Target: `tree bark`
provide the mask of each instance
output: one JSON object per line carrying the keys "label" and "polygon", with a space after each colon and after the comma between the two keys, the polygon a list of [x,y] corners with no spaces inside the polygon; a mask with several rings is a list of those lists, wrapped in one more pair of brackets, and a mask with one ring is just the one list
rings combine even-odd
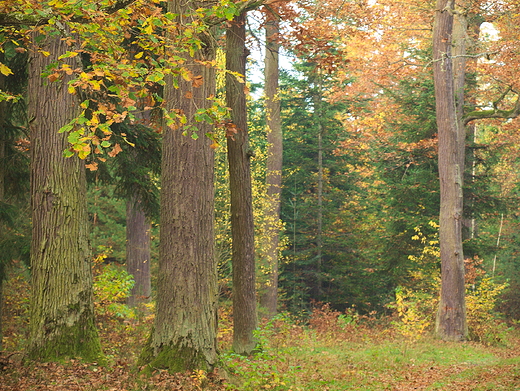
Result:
{"label": "tree bark", "polygon": [[140,205],[140,202],[135,198],[127,201],[126,214],[126,262],[127,272],[133,276],[135,283],[127,300],[127,304],[132,307],[149,301],[151,294],[150,267],[151,255],[151,238],[150,234],[151,228],[151,223]]}
{"label": "tree bark", "polygon": [[[7,106],[6,108],[7,102],[3,101],[0,104],[0,202],[5,202],[5,156],[6,136]],[[3,348],[2,342],[3,340],[3,323],[2,325],[4,303],[3,296],[3,290],[4,280],[6,277],[6,265],[0,261],[0,352]],[[6,77],[0,73],[0,90],[5,92],[5,81]],[[0,240],[4,234],[4,224],[0,220]],[[4,58],[3,53],[0,53],[0,62],[3,62]]]}
{"label": "tree bark", "polygon": [[[152,332],[139,360],[140,365],[147,365],[149,369],[167,369],[172,372],[201,369],[210,370],[217,363],[217,307],[218,303],[217,266],[214,254],[214,151],[210,148],[211,140],[204,135],[212,130],[211,125],[197,121],[198,139],[183,134],[182,128],[174,129],[165,126],[162,153],[159,268],[157,291],[156,315]],[[164,93],[167,109],[171,112],[177,111],[185,114],[190,123],[197,109],[206,107],[212,103],[207,98],[215,94],[215,70],[196,61],[215,59],[214,37],[202,35],[203,49],[195,51],[195,57],[186,56],[184,66],[191,71],[194,77],[201,77],[202,85],[179,77],[178,88],[174,87],[172,79],[168,80]],[[168,1],[168,11],[186,17],[192,10],[186,8],[185,2]],[[198,8],[199,4],[195,2],[188,5],[194,9]]]}
{"label": "tree bark", "polygon": [[[257,344],[252,335],[257,326],[255,280],[254,229],[250,164],[251,151],[249,151],[248,136],[246,98],[243,84],[238,82],[235,76],[228,74],[226,78],[226,104],[231,110],[231,119],[238,132],[227,139],[231,203],[232,257],[233,279],[233,319],[234,325],[233,348],[236,353],[243,354],[250,354]],[[245,46],[245,11],[235,18],[226,31],[226,69],[245,76],[246,66],[247,50]]]}
{"label": "tree bark", "polygon": [[265,71],[266,124],[267,132],[267,145],[266,179],[268,203],[265,213],[266,251],[266,263],[268,270],[268,277],[263,289],[263,293],[261,297],[261,305],[266,311],[269,318],[277,313],[278,291],[279,259],[280,216],[281,202],[283,144],[283,137],[280,110],[279,83],[279,52],[280,46],[278,42],[279,28],[279,16],[273,12],[268,11],[265,29],[266,36]]}
{"label": "tree bark", "polygon": [[[438,134],[438,155],[441,199],[440,218],[441,288],[439,307],[436,322],[436,333],[442,340],[461,341],[467,338],[467,329],[465,299],[465,275],[462,244],[463,180],[465,131],[462,125],[463,89],[463,76],[459,76],[465,69],[460,57],[453,58],[454,54],[460,55],[459,49],[453,50],[453,46],[461,43],[454,40],[460,38],[460,32],[454,30],[454,12],[453,3],[449,0],[437,0],[433,40],[434,77]],[[461,27],[459,22],[457,28]]]}
{"label": "tree bark", "polygon": [[78,64],[71,59],[58,60],[59,56],[71,48],[58,37],[45,37],[41,48],[51,53],[46,57],[35,50],[30,60],[29,79],[29,100],[28,104],[31,138],[31,171],[32,235],[31,254],[32,294],[30,304],[30,330],[28,351],[31,358],[41,360],[53,360],[71,356],[79,356],[87,360],[95,360],[100,357],[101,349],[94,320],[91,261],[89,238],[86,193],[86,180],[84,162],[76,156],[64,159],[63,152],[68,146],[67,134],[58,132],[59,128],[69,122],[77,114],[78,104],[74,96],[67,93],[67,79],[51,83],[39,75],[42,71],[55,62],[63,61],[75,69]]}

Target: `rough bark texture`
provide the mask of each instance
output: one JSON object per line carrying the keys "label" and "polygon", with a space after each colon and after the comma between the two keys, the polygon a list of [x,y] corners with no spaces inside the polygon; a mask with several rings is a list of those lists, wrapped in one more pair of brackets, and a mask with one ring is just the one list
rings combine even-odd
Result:
{"label": "rough bark texture", "polygon": [[[211,142],[205,135],[212,127],[204,123],[195,123],[198,128],[198,140],[182,133],[182,129],[173,130],[165,126],[162,153],[160,253],[157,292],[156,317],[150,338],[140,358],[140,365],[148,365],[149,369],[160,368],[175,372],[199,369],[210,370],[217,362],[217,268],[214,251],[214,153],[210,146]],[[190,119],[198,108],[205,107],[211,103],[206,99],[215,93],[215,77],[214,70],[194,61],[203,59],[210,60],[214,58],[213,37],[202,37],[205,47],[195,53],[195,58],[186,57],[186,65],[196,77],[201,75],[203,83],[198,88],[196,83],[179,78],[179,89],[174,88],[171,79],[165,87],[165,98],[169,111],[180,110]],[[178,1],[169,1],[168,10],[180,16],[188,11]],[[199,7],[197,3],[189,3],[193,8]]]}
{"label": "rough bark texture", "polygon": [[[42,360],[52,360],[70,356],[79,356],[90,361],[100,358],[101,349],[94,321],[91,263],[89,239],[86,194],[86,182],[84,162],[75,156],[67,159],[63,157],[63,151],[68,147],[67,135],[58,133],[58,129],[74,117],[78,106],[76,99],[67,92],[66,80],[50,83],[39,75],[47,66],[58,61],[58,57],[70,49],[59,37],[46,38],[43,49],[51,53],[47,58],[36,51],[30,60],[29,79],[29,117],[31,121],[31,196],[33,225],[31,251],[32,293],[30,304],[30,331],[28,351],[31,358]],[[70,62],[70,66],[74,68],[79,64]]]}
{"label": "rough bark texture", "polygon": [[261,305],[266,311],[269,318],[277,313],[278,286],[280,219],[282,175],[283,141],[282,127],[280,111],[279,82],[279,50],[280,46],[278,42],[279,26],[278,15],[269,12],[265,30],[266,36],[265,75],[266,122],[268,143],[266,181],[269,204],[265,212],[266,221],[265,225],[266,239],[266,265],[268,269],[268,278],[262,289]]}
{"label": "rough bark texture", "polygon": [[[234,136],[227,139],[230,184],[231,204],[233,291],[233,319],[234,325],[233,348],[236,353],[243,354],[250,354],[257,344],[252,335],[257,326],[254,245],[254,230],[250,165],[251,152],[249,151],[246,100],[244,85],[233,76],[228,74],[226,78],[226,104],[231,110],[232,121],[236,126],[237,132]],[[228,70],[245,75],[247,52],[245,45],[245,12],[235,18],[226,32],[226,66]]]}
{"label": "rough bark texture", "polygon": [[433,42],[434,75],[439,151],[439,168],[441,199],[440,220],[441,284],[440,300],[436,324],[436,332],[442,340],[459,341],[464,340],[467,335],[467,329],[465,303],[464,267],[462,241],[464,146],[465,133],[456,107],[462,107],[463,97],[461,89],[463,82],[459,76],[455,76],[463,65],[458,61],[453,61],[452,45],[454,44],[454,37],[460,34],[454,34],[453,4],[448,0],[437,0]]}
{"label": "rough bark texture", "polygon": [[151,238],[150,234],[151,228],[151,224],[145,213],[141,207],[139,201],[135,199],[127,200],[126,217],[126,262],[127,272],[133,276],[135,283],[130,295],[127,300],[127,304],[132,307],[145,302],[149,301],[151,294],[150,267],[151,253]]}

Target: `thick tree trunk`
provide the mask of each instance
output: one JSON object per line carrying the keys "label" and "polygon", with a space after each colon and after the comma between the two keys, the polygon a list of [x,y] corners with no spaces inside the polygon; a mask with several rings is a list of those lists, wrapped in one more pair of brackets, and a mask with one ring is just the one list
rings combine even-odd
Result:
{"label": "thick tree trunk", "polygon": [[[203,123],[194,123],[198,129],[196,140],[188,135],[182,135],[182,128],[173,130],[165,126],[162,153],[160,253],[157,292],[156,318],[150,338],[140,358],[140,364],[151,368],[167,369],[172,372],[200,369],[209,370],[217,363],[217,307],[218,303],[217,268],[214,252],[214,155],[210,140],[204,135],[212,129],[210,125]],[[187,116],[189,123],[197,109],[206,107],[211,103],[207,98],[215,94],[215,74],[213,69],[201,64],[195,60],[213,60],[215,52],[212,37],[203,36],[204,48],[195,53],[196,58],[186,57],[185,65],[202,84],[178,78],[179,88],[175,88],[171,79],[165,87],[165,100],[169,111],[179,110]],[[189,13],[179,1],[169,1],[168,10],[178,15]],[[198,7],[197,3],[189,3],[193,7]]]}
{"label": "thick tree trunk", "polygon": [[277,311],[278,292],[279,250],[280,222],[283,145],[283,139],[280,109],[279,84],[279,50],[280,46],[278,42],[279,26],[278,16],[269,11],[265,29],[266,36],[265,71],[266,122],[268,147],[267,154],[267,168],[266,177],[268,204],[265,212],[266,252],[266,265],[269,273],[267,280],[262,289],[261,306],[266,310],[268,317],[274,316]]}
{"label": "thick tree trunk", "polygon": [[[94,319],[91,264],[86,195],[86,182],[84,162],[76,156],[67,159],[63,157],[63,151],[68,147],[67,134],[57,133],[59,129],[75,116],[78,105],[76,99],[67,92],[67,81],[63,80],[51,83],[40,76],[41,72],[53,63],[58,61],[58,57],[71,49],[59,37],[45,38],[43,49],[51,53],[47,58],[36,51],[30,60],[29,81],[29,117],[31,121],[31,163],[32,235],[31,254],[32,294],[30,304],[30,331],[28,352],[31,358],[42,360],[52,360],[70,356],[79,356],[88,360],[95,360],[100,356],[101,350]],[[78,64],[66,59],[71,67],[76,68]]]}
{"label": "thick tree trunk", "polygon": [[151,254],[151,238],[150,234],[151,228],[151,224],[145,213],[141,207],[139,201],[135,199],[127,200],[126,215],[126,262],[127,272],[133,276],[135,283],[130,295],[127,300],[127,304],[133,307],[141,303],[148,302],[151,295],[150,266]]}
{"label": "thick tree trunk", "polygon": [[437,0],[433,42],[434,75],[439,149],[439,169],[441,196],[440,224],[441,282],[440,300],[436,324],[436,332],[442,340],[461,341],[467,337],[467,330],[465,300],[465,275],[462,242],[464,146],[465,134],[460,118],[463,101],[463,78],[457,76],[464,67],[459,60],[454,61],[452,46],[459,34],[454,32],[453,4],[448,0]]}
{"label": "thick tree trunk", "polygon": [[[243,84],[238,82],[234,76],[227,74],[226,79],[226,104],[231,110],[231,117],[237,131],[233,136],[227,138],[231,202],[233,288],[233,319],[234,325],[233,348],[236,353],[243,354],[250,354],[257,344],[252,335],[257,326],[255,282],[254,233],[250,163],[251,154],[249,150],[247,120],[246,98]],[[226,32],[226,69],[245,75],[247,52],[245,45],[245,12],[235,18]]]}

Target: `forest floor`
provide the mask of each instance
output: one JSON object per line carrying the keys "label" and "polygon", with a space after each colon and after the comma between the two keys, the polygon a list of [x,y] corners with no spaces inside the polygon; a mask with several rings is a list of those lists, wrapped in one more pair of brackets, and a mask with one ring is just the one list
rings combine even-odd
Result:
{"label": "forest floor", "polygon": [[27,296],[18,293],[26,291],[23,279],[10,281],[5,292],[6,307],[4,313],[4,351],[0,353],[0,391],[50,390],[55,391],[80,391],[107,390],[111,391],[164,390],[252,390],[322,391],[329,390],[451,390],[520,390],[520,333],[512,327],[491,345],[476,342],[450,343],[434,340],[428,334],[405,338],[388,319],[358,318],[351,313],[341,315],[326,308],[316,310],[310,321],[302,324],[284,315],[263,323],[256,336],[261,347],[257,353],[247,358],[229,353],[231,341],[231,319],[227,311],[221,310],[219,342],[222,360],[221,369],[211,373],[198,372],[173,375],[161,370],[149,377],[139,374],[135,367],[136,359],[153,322],[153,316],[145,313],[131,320],[110,316],[99,316],[98,324],[108,364],[100,365],[73,360],[60,363],[28,363],[23,361],[23,347],[25,343],[27,327]]}

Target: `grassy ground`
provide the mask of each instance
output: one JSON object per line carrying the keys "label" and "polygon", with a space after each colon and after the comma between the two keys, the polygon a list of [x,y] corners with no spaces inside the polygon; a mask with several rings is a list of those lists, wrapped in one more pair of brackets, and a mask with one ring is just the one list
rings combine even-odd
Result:
{"label": "grassy ground", "polygon": [[152,316],[143,314],[136,319],[128,320],[100,315],[98,324],[109,363],[106,367],[72,360],[63,363],[23,364],[22,355],[25,338],[27,298],[18,293],[26,290],[24,279],[11,280],[6,289],[7,307],[4,316],[4,351],[0,355],[0,391],[49,390],[80,391],[101,390],[119,391],[148,390],[290,390],[294,391],[355,390],[451,390],[520,390],[520,335],[514,330],[509,331],[507,337],[492,346],[475,342],[449,343],[437,341],[427,335],[412,339],[401,336],[390,322],[371,319],[338,318],[338,313],[318,310],[308,324],[299,324],[282,315],[271,322],[264,322],[257,335],[261,347],[255,355],[247,358],[229,353],[231,338],[231,319],[224,310],[221,314],[220,335],[219,341],[223,368],[213,373],[188,373],[173,375],[159,371],[150,378],[139,375],[134,368],[136,357],[153,321]]}

